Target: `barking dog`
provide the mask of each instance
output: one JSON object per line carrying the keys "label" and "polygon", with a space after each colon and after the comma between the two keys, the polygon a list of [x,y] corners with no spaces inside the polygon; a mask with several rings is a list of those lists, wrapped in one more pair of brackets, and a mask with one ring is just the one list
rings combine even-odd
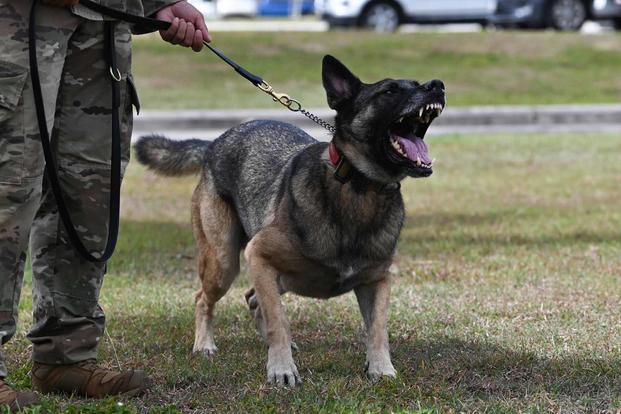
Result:
{"label": "barking dog", "polygon": [[432,174],[432,163],[424,137],[429,126],[445,107],[444,84],[438,79],[421,84],[413,80],[386,79],[372,84],[363,83],[335,58],[327,55],[323,61],[323,82],[329,106],[336,111],[336,131],[330,144],[318,142],[301,130],[291,125],[273,121],[253,121],[230,129],[213,142],[198,140],[174,141],[158,136],[142,137],[136,145],[138,160],[163,175],[201,174],[192,201],[193,230],[198,247],[198,271],[202,286],[196,297],[196,326],[194,351],[210,355],[216,351],[213,333],[214,304],[225,295],[239,271],[239,253],[244,248],[253,287],[245,296],[259,332],[268,345],[267,382],[292,385],[302,382],[292,356],[292,341],[280,296],[287,292],[318,298],[329,298],[354,290],[367,331],[366,373],[373,380],[383,376],[396,377],[390,357],[387,328],[390,282],[389,269],[404,219],[404,207],[399,184],[405,177],[426,177]]}

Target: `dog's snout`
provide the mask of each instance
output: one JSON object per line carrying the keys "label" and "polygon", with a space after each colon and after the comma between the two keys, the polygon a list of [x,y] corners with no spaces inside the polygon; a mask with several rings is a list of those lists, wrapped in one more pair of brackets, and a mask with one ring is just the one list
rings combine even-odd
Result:
{"label": "dog's snout", "polygon": [[424,84],[425,89],[430,90],[428,91],[438,90],[445,91],[445,86],[444,84],[441,80],[435,79]]}

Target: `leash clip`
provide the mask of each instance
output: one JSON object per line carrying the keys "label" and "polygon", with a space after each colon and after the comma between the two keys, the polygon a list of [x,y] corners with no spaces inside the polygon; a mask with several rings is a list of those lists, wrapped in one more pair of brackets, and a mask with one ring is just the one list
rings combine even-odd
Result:
{"label": "leash clip", "polygon": [[257,87],[272,97],[274,101],[278,102],[293,112],[297,112],[301,111],[301,104],[296,100],[292,98],[288,95],[283,93],[279,93],[275,92],[273,88],[270,84],[263,80],[262,83],[258,84]]}

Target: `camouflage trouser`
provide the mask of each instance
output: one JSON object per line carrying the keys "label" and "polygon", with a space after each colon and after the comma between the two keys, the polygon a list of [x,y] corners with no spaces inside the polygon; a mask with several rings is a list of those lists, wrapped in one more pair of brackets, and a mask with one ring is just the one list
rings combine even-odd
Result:
{"label": "camouflage trouser", "polygon": [[[29,238],[33,272],[33,305],[34,325],[28,336],[33,343],[33,360],[50,364],[67,364],[95,357],[97,344],[103,333],[105,317],[97,301],[106,265],[90,263],[81,258],[70,244],[58,215],[55,201],[43,176],[44,164],[29,75],[28,50],[28,17],[31,0],[0,0],[0,340],[3,345],[15,334],[17,319],[17,311]],[[110,74],[104,59],[103,22],[86,20],[70,13],[67,9],[39,6],[37,16],[37,53],[48,126],[65,197],[79,234],[90,249],[101,251],[106,241],[107,228],[111,140],[111,105]],[[121,114],[124,166],[128,162],[132,119],[131,104],[138,104],[130,75],[131,34],[128,25],[119,23],[115,34],[118,65],[123,77],[121,82]],[[0,378],[6,375],[6,367],[0,350]]]}

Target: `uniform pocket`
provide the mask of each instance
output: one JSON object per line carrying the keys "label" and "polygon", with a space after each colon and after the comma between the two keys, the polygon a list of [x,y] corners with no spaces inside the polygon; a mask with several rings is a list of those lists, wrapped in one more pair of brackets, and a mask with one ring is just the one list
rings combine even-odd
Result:
{"label": "uniform pocket", "polygon": [[18,184],[21,182],[24,157],[24,118],[23,109],[19,105],[26,80],[28,76],[28,69],[8,62],[0,62],[0,183]]}
{"label": "uniform pocket", "polygon": [[22,93],[23,88],[28,74],[28,70],[20,66],[6,62],[0,62],[0,122],[3,122],[16,108]]}

